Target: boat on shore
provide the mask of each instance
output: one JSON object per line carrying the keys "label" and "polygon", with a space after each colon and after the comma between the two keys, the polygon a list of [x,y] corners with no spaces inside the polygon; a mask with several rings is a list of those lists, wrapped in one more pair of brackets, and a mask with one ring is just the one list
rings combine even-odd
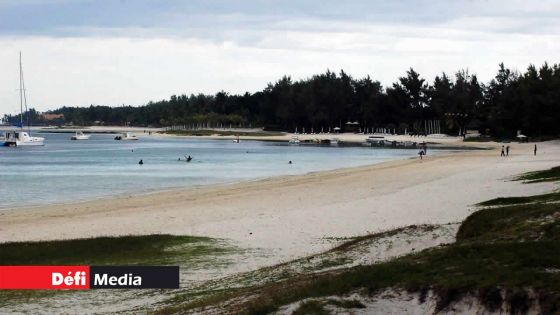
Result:
{"label": "boat on shore", "polygon": [[138,140],[138,137],[132,133],[126,132],[120,135],[118,135],[113,139],[116,140],[120,140],[124,141],[133,140]]}
{"label": "boat on shore", "polygon": [[77,131],[71,138],[71,140],[89,140],[89,139],[91,135],[87,135],[85,134],[81,131]]}
{"label": "boat on shore", "polygon": [[[19,70],[20,84],[19,88],[20,94],[20,115],[19,130],[10,131],[5,134],[4,146],[14,147],[25,146],[43,146],[45,138],[41,137],[35,137],[31,136],[30,132],[29,115],[27,105],[27,100],[24,80],[22,66],[21,55],[20,51],[19,58]],[[27,115],[27,122],[28,130],[27,132],[23,131],[23,108],[25,104],[25,111]]]}
{"label": "boat on shore", "polygon": [[418,147],[416,142],[408,141],[403,141],[389,140],[387,139],[383,136],[369,136],[364,143],[361,144],[364,146],[377,147],[381,147],[404,148],[414,148]]}

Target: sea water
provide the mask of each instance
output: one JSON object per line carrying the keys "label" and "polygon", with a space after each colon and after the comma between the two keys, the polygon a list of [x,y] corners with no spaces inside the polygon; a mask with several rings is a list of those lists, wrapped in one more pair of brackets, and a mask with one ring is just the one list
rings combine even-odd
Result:
{"label": "sea water", "polygon": [[[0,208],[13,208],[88,200],[102,197],[222,183],[231,183],[282,175],[293,175],[311,172],[379,163],[385,161],[417,156],[418,149],[391,149],[360,147],[340,147],[305,145],[296,146],[281,142],[243,141],[236,143],[230,140],[216,140],[151,136],[140,136],[138,141],[114,141],[111,134],[93,134],[88,141],[70,141],[71,134],[42,133],[33,135],[46,137],[45,146],[39,147],[0,148]],[[184,160],[187,154],[194,159],[188,163]],[[139,165],[140,159],[145,164]]]}

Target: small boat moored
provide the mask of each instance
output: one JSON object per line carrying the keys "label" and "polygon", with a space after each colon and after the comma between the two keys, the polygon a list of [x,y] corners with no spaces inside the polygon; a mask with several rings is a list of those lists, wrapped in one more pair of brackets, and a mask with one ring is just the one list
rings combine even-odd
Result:
{"label": "small boat moored", "polygon": [[71,138],[71,140],[89,140],[90,136],[85,134],[81,131],[77,131]]}
{"label": "small boat moored", "polygon": [[116,140],[138,140],[138,137],[131,133],[127,132],[117,136],[113,139]]}
{"label": "small boat moored", "polygon": [[4,142],[4,146],[14,147],[25,146],[44,146],[44,137],[34,137],[30,136],[27,132],[21,131],[14,131],[6,133]]}
{"label": "small boat moored", "polygon": [[[29,122],[29,112],[27,106],[27,102],[26,91],[23,76],[22,64],[21,57],[21,51],[19,57],[19,63],[20,93],[20,113],[19,130],[10,131],[5,134],[4,146],[14,147],[25,146],[43,146],[44,144],[45,138],[41,137],[32,137],[30,134],[31,130]],[[23,117],[24,109],[23,111],[24,105],[26,114],[28,130],[27,132],[23,131],[24,122]]]}

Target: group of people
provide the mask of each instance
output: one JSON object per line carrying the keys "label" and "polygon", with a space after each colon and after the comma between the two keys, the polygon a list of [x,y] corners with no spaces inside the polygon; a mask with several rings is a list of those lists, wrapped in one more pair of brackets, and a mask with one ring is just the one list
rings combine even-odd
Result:
{"label": "group of people", "polygon": [[[427,153],[427,145],[426,143],[422,143],[421,145],[421,149],[418,153],[418,156],[419,154],[421,160]],[[510,146],[508,145],[506,146],[502,145],[501,151],[501,155],[502,157],[506,157],[509,156],[510,148]],[[537,146],[535,143],[533,151],[535,156],[536,156],[537,152]]]}
{"label": "group of people", "polygon": [[[185,161],[187,162],[191,162],[193,158],[192,156],[188,155],[189,156],[185,155],[184,158],[185,156]],[[142,159],[138,162],[139,165],[143,165],[144,163]],[[181,158],[178,158],[178,161],[181,161]]]}
{"label": "group of people", "polygon": [[[506,146],[502,145],[501,152],[501,157],[505,157],[509,156],[510,146],[508,145]],[[537,144],[535,144],[533,150],[535,157],[537,153]]]}
{"label": "group of people", "polygon": [[506,146],[502,145],[501,152],[501,157],[509,156],[510,145]]}

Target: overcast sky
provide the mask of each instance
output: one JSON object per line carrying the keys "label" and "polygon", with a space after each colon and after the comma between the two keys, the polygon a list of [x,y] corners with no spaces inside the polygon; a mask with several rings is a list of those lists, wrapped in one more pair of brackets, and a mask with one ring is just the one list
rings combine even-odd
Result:
{"label": "overcast sky", "polygon": [[152,100],[168,99],[171,94],[214,93],[222,89],[231,93],[255,92],[286,74],[298,80],[329,69],[339,72],[340,68],[356,77],[368,75],[388,86],[412,67],[429,80],[443,71],[451,74],[461,68],[467,68],[485,82],[495,74],[498,63],[503,62],[509,67],[523,71],[530,64],[557,63],[560,55],[560,0],[525,1],[517,0],[374,1],[370,0],[348,1],[335,0],[301,1],[296,0],[266,1],[202,0],[198,1],[98,0],[0,0],[0,113],[19,112],[18,89],[18,52],[22,50],[25,79],[30,105],[42,111],[65,105],[87,106],[91,104],[116,105],[126,104],[140,105]]}

